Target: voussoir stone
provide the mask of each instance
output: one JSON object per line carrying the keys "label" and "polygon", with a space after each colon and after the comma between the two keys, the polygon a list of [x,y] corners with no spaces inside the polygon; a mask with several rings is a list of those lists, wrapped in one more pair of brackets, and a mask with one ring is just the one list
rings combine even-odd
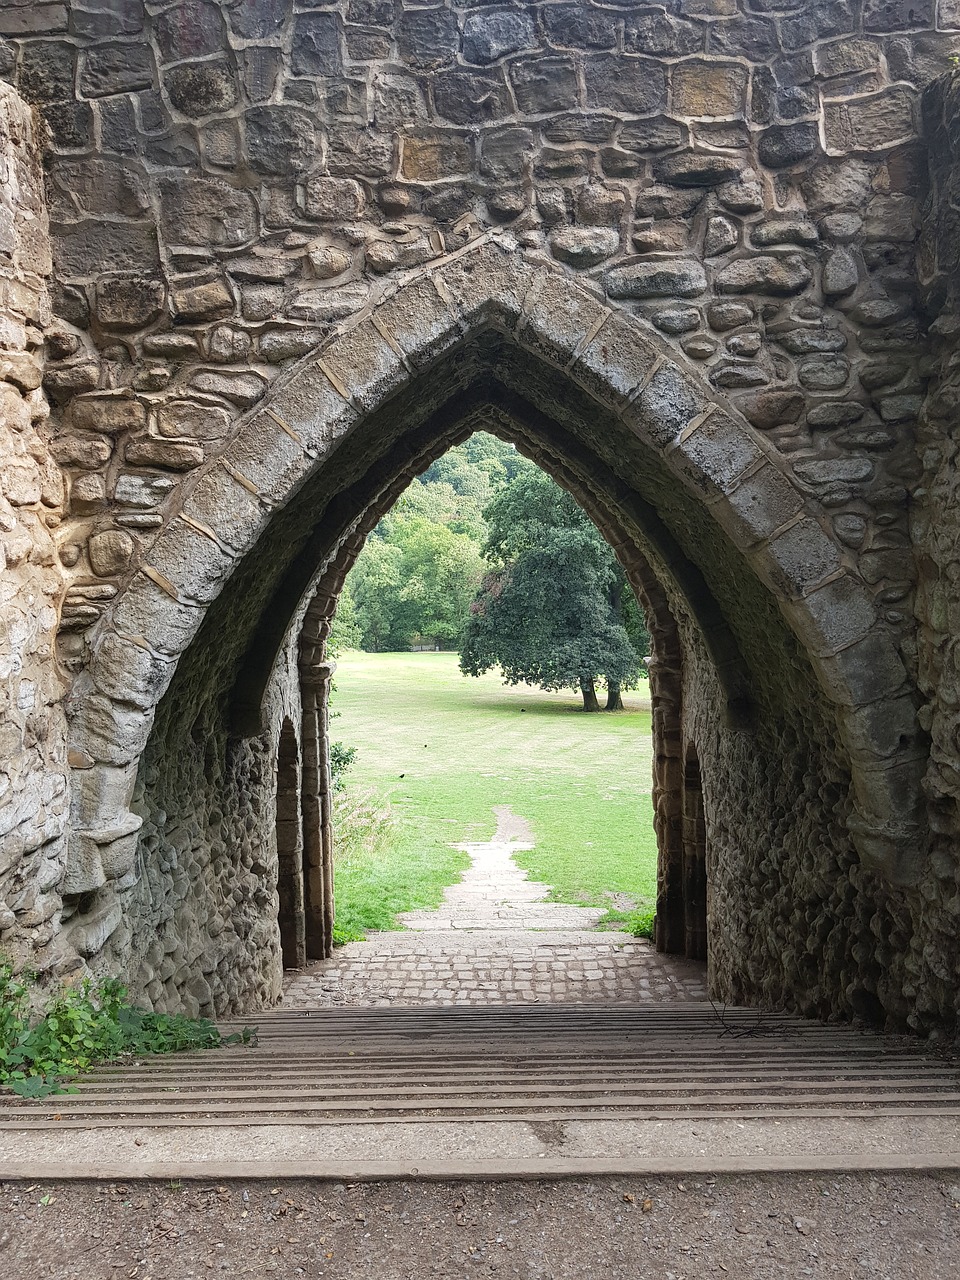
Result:
{"label": "voussoir stone", "polygon": [[638,263],[608,271],[603,278],[604,287],[611,298],[621,299],[657,297],[695,297],[706,289],[706,276],[702,265],[694,259],[665,259]]}

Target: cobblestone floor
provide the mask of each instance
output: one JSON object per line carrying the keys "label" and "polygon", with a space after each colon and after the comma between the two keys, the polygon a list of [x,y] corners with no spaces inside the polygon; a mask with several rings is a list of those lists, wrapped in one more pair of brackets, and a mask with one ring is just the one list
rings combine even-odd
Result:
{"label": "cobblestone floor", "polygon": [[404,1006],[425,1004],[464,1005],[535,1002],[546,1003],[586,1003],[705,999],[704,965],[659,955],[650,943],[619,932],[501,930],[460,932],[415,931],[374,934],[367,941],[338,948],[335,957],[289,975],[283,1004],[290,1009],[346,1005]]}
{"label": "cobblestone floor", "polygon": [[449,887],[438,910],[409,912],[402,917],[406,930],[371,935],[368,940],[339,947],[334,957],[287,976],[283,1006],[296,1009],[349,1005],[398,1006],[521,1003],[572,1003],[701,1000],[706,997],[704,965],[658,954],[650,943],[621,932],[593,930],[602,910],[547,903],[550,886],[530,881],[513,861],[513,852],[531,845],[515,840],[501,839],[466,847],[472,864],[458,884]]}

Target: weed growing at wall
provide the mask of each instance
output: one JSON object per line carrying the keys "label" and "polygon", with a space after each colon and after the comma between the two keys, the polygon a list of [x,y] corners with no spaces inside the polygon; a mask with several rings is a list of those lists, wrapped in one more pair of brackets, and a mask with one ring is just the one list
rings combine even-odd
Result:
{"label": "weed growing at wall", "polygon": [[656,911],[642,909],[626,911],[614,909],[610,909],[598,922],[599,928],[611,928],[631,934],[636,937],[653,940]]}
{"label": "weed growing at wall", "polygon": [[125,986],[112,978],[95,984],[87,980],[54,996],[36,1017],[31,1015],[31,977],[15,977],[9,964],[0,966],[0,1085],[23,1097],[36,1098],[67,1090],[66,1081],[97,1063],[129,1055],[165,1053],[253,1043],[256,1031],[249,1027],[225,1037],[209,1019],[154,1013],[129,1005]]}

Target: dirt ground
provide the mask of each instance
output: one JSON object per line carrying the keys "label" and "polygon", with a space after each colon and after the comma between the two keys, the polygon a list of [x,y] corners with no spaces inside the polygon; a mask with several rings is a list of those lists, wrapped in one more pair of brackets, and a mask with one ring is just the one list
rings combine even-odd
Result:
{"label": "dirt ground", "polygon": [[571,1182],[430,1183],[422,1181],[340,1184],[315,1181],[158,1184],[0,1183],[0,1277],[5,1280],[190,1280],[215,1276],[392,1280],[493,1275],[534,1280],[697,1280],[712,1276],[760,1280],[814,1276],[895,1280],[956,1280],[960,1275],[960,1184],[953,1175],[855,1175],[844,1176],[770,1175],[687,1180],[618,1178]]}

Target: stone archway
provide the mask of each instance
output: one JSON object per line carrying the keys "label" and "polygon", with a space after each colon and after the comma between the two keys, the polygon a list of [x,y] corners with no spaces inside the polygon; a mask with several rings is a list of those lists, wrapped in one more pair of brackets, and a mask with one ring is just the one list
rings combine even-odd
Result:
{"label": "stone archway", "polygon": [[[758,433],[677,360],[646,323],[623,313],[557,269],[528,261],[510,237],[492,236],[418,274],[300,361],[247,417],[220,453],[183,486],[183,498],[93,637],[93,657],[78,682],[72,742],[77,803],[67,892],[111,899],[142,845],[144,759],[154,715],[183,658],[193,655],[227,596],[248,610],[246,648],[273,670],[321,575],[383,500],[435,450],[492,415],[573,490],[626,558],[645,561],[679,615],[691,671],[704,691],[699,712],[717,749],[718,734],[762,770],[749,726],[731,712],[746,693],[755,700],[768,742],[814,761],[777,812],[788,823],[809,787],[822,791],[827,855],[844,880],[855,862],[895,886],[914,879],[922,852],[916,825],[918,754],[904,669],[847,552],[825,531],[827,522]],[[717,960],[728,991],[762,997],[765,979],[751,974],[741,927],[734,923]],[[791,997],[810,1008],[846,1007],[845,987],[879,980],[849,966],[850,941],[839,943],[844,957],[811,998],[794,989]],[[227,769],[251,768],[258,749],[253,738],[224,747]],[[816,868],[825,905],[833,901],[829,866]],[[844,892],[823,912],[860,910]],[[761,648],[775,668],[771,686],[762,688]],[[856,918],[874,917],[877,903],[868,897]],[[798,979],[785,974],[776,990],[782,998]],[[220,997],[220,1004],[248,998],[250,988]],[[306,855],[322,878],[322,849]],[[829,779],[820,775],[820,759],[829,760]],[[822,718],[815,731],[803,717]]]}

